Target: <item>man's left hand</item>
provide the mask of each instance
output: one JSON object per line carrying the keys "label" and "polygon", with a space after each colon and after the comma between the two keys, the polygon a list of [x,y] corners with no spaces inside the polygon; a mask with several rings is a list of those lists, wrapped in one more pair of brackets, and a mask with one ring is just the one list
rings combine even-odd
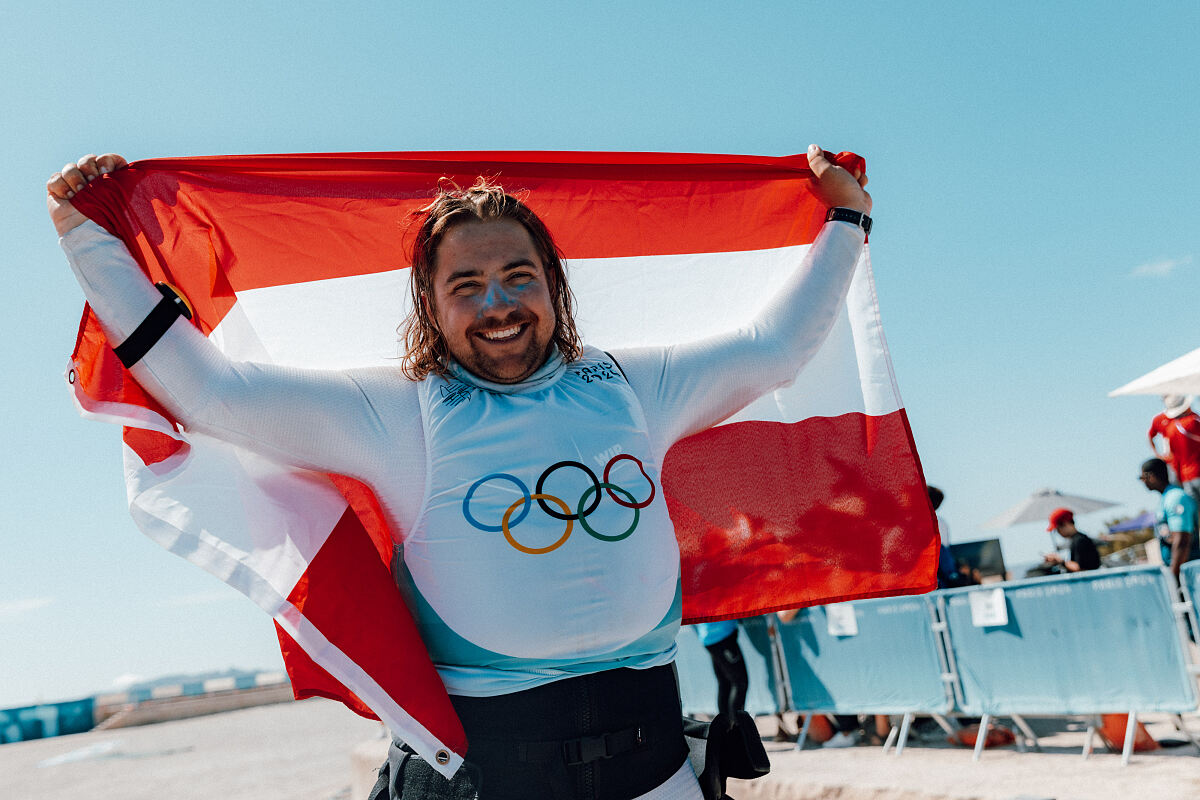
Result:
{"label": "man's left hand", "polygon": [[827,207],[843,207],[869,214],[872,208],[872,198],[865,190],[868,180],[864,170],[857,167],[851,172],[831,161],[817,144],[811,144],[807,153],[809,165],[817,179],[813,187],[815,193]]}

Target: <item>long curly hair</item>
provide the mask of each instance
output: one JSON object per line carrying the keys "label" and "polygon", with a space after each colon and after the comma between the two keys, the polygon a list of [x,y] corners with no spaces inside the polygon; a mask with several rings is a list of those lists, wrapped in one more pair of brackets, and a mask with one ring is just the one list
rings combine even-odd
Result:
{"label": "long curly hair", "polygon": [[567,362],[580,358],[582,346],[574,319],[574,298],[567,281],[563,257],[545,224],[519,199],[507,193],[499,184],[481,175],[470,188],[463,189],[448,179],[440,180],[434,201],[411,214],[417,230],[412,246],[410,284],[412,310],[399,328],[406,348],[402,360],[402,372],[411,380],[422,380],[430,374],[445,375],[450,354],[446,341],[437,324],[433,278],[436,268],[437,249],[447,232],[456,225],[473,221],[512,220],[521,224],[529,233],[545,267],[555,311],[555,325],[552,341]]}

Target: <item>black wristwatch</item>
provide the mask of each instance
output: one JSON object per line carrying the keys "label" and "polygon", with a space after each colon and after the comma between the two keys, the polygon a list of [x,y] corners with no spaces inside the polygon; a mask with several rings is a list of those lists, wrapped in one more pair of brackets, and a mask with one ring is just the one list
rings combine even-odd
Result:
{"label": "black wristwatch", "polygon": [[861,228],[865,234],[869,235],[872,225],[872,219],[866,213],[843,207],[834,207],[829,209],[828,213],[826,217],[826,221],[841,221],[848,222]]}

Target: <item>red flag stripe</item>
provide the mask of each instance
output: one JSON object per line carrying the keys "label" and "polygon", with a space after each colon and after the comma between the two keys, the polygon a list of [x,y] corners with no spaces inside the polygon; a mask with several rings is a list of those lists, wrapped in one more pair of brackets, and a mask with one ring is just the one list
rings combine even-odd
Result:
{"label": "red flag stripe", "polygon": [[[663,469],[663,489],[680,544],[685,623],[766,613],[773,611],[875,596],[921,593],[934,589],[938,539],[906,415],[903,410],[880,416],[853,413],[835,417],[814,417],[795,423],[741,422],[720,426],[678,442],[668,453]],[[808,476],[804,483],[794,480],[797,473]]]}
{"label": "red flag stripe", "polygon": [[[177,159],[139,162],[92,185],[75,200],[81,209],[127,239],[138,237],[146,261],[162,263],[156,252],[168,241],[175,264],[182,249],[193,264],[215,259],[227,273],[234,291],[407,266],[402,233],[409,213],[427,203],[440,177],[469,185],[479,174],[497,177],[508,190],[522,192],[551,229],[569,259],[760,249],[810,243],[823,221],[823,208],[808,195],[811,176],[805,157],[714,157],[703,161],[689,156],[640,154],[622,161],[613,154],[594,154],[594,163],[572,164],[568,159],[582,154],[547,154],[544,161],[517,158],[522,154],[484,153],[471,158],[427,160],[431,154],[281,158]],[[102,194],[115,191],[122,195],[133,213],[122,218],[96,207]],[[221,235],[180,237],[179,230],[193,224],[211,232],[207,219],[222,219]],[[271,216],[273,236],[262,237],[261,218]],[[197,191],[206,197],[202,210],[186,200]]]}
{"label": "red flag stripe", "polygon": [[[441,681],[428,656],[418,630],[393,581],[390,572],[353,509],[347,509],[287,598],[289,603],[324,635],[325,639],[371,677],[383,692],[415,719],[420,720],[443,745],[462,754],[466,750],[466,737]],[[293,684],[297,696],[321,695],[340,698],[346,692],[338,684]],[[345,581],[353,575],[354,592],[345,591]],[[322,676],[310,674],[306,678],[319,681]],[[356,701],[365,693],[360,690]]]}

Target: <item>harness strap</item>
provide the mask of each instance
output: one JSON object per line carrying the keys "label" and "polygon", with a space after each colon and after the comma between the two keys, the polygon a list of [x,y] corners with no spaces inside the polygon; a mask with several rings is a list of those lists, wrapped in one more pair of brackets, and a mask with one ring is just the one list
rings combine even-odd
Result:
{"label": "harness strap", "polygon": [[665,782],[687,758],[677,687],[672,664],[642,670],[616,669],[571,677],[520,692],[488,697],[450,696],[470,741],[467,760],[478,765],[488,787],[482,796],[504,800],[528,800],[531,796],[551,800],[617,800],[642,795]]}
{"label": "harness strap", "polygon": [[517,759],[529,763],[542,763],[561,760],[570,767],[612,757],[632,750],[645,744],[647,740],[641,727],[636,726],[614,732],[559,741],[527,742],[516,742],[515,746]]}

